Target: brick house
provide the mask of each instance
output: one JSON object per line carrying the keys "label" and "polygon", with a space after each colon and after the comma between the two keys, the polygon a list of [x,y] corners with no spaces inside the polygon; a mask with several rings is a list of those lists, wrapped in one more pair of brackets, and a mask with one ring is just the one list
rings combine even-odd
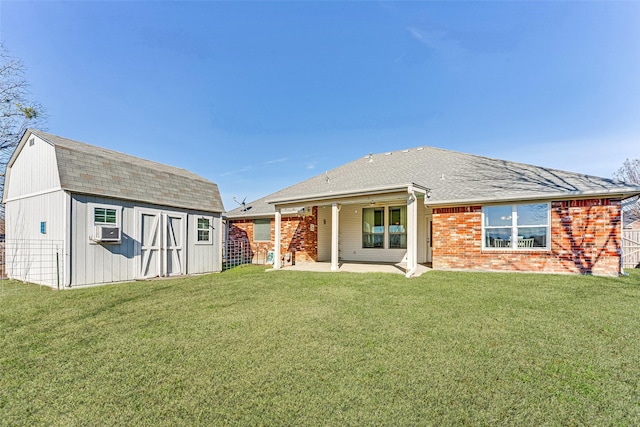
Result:
{"label": "brick house", "polygon": [[366,156],[245,205],[227,213],[228,240],[248,240],[254,256],[272,250],[277,260],[295,254],[296,262],[329,262],[333,271],[337,271],[340,262],[401,263],[410,278],[418,264],[430,264],[434,269],[460,270],[513,271],[615,275],[621,273],[621,201],[640,193],[640,187],[608,179],[429,147],[420,148]]}

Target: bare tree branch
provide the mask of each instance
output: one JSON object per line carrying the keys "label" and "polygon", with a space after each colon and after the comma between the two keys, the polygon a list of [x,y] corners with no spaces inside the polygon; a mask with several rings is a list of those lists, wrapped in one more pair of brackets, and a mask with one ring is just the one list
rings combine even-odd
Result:
{"label": "bare tree branch", "polygon": [[[630,184],[640,185],[640,159],[636,158],[637,159],[627,159],[614,175],[614,178]],[[640,202],[636,196],[635,202],[630,204],[626,211],[629,214],[636,219],[640,219]]]}
{"label": "bare tree branch", "polygon": [[[41,105],[30,98],[29,85],[25,78],[25,66],[22,61],[13,57],[0,41],[0,192],[4,185],[4,177],[6,165],[25,130],[29,127],[39,127],[44,121],[44,111]],[[0,208],[0,216],[4,217],[4,207],[3,204]]]}

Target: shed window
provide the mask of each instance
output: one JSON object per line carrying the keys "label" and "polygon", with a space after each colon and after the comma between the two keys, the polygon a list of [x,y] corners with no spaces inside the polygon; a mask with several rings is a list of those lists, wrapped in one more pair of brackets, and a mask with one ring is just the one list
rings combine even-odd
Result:
{"label": "shed window", "polygon": [[548,203],[493,206],[483,207],[483,248],[500,248],[517,250],[544,249],[549,248],[550,225],[550,208]]}
{"label": "shed window", "polygon": [[271,221],[268,217],[267,219],[254,219],[254,241],[271,241]]}
{"label": "shed window", "polygon": [[207,243],[211,242],[210,219],[202,217],[197,219],[197,243]]}
{"label": "shed window", "polygon": [[383,248],[384,246],[385,223],[384,218],[385,208],[364,208],[362,211],[363,215],[362,228],[362,248]]}
{"label": "shed window", "polygon": [[94,224],[117,224],[117,213],[116,209],[107,208],[99,207],[94,207]]}

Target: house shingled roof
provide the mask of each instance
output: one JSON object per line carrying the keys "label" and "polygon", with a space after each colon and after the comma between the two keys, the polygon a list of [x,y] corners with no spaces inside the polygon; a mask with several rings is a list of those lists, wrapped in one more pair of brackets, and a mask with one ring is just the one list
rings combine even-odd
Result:
{"label": "house shingled roof", "polygon": [[74,193],[88,194],[119,199],[139,201],[159,205],[212,212],[225,212],[217,184],[209,181],[187,170],[155,162],[35,130],[28,131],[54,146],[62,189]]}
{"label": "house shingled roof", "polygon": [[430,189],[429,206],[509,201],[613,195],[625,197],[640,193],[640,187],[626,184],[616,180],[502,160],[432,147],[420,147],[407,150],[368,155],[279,191],[226,213],[227,218],[246,218],[271,215],[274,211],[273,201],[330,198],[332,194],[355,193],[377,188],[415,184]]}

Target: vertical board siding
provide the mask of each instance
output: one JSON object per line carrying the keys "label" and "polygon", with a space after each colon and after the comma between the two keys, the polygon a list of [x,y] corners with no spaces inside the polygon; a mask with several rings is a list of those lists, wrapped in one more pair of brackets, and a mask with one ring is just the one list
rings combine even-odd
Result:
{"label": "vertical board siding", "polygon": [[[140,259],[136,246],[139,239],[137,226],[136,207],[160,213],[175,214],[187,214],[187,229],[182,256],[186,274],[194,274],[221,271],[220,235],[222,227],[221,214],[179,209],[86,195],[72,195],[72,252],[71,256],[72,282],[74,286],[135,280],[139,275]],[[92,243],[89,239],[89,224],[92,224],[92,213],[90,209],[92,203],[118,206],[122,206],[121,231],[121,244],[106,244]],[[196,244],[197,219],[201,216],[212,217],[212,244]]]}
{"label": "vertical board siding", "polygon": [[425,208],[423,199],[418,199],[417,214],[417,251],[417,263],[425,263],[427,260],[427,231],[428,233],[427,224],[428,219],[427,216],[428,210]]}
{"label": "vertical board siding", "polygon": [[332,225],[331,210],[331,206],[322,206],[318,208],[318,262],[329,262],[331,259],[331,229]]}
{"label": "vertical board siding", "polygon": [[[222,221],[221,214],[195,211],[191,211],[188,216],[187,236],[187,249],[186,254],[188,274],[197,274],[211,272],[218,272],[222,270],[220,245],[222,238]],[[211,244],[197,244],[197,219],[202,216],[207,217],[211,217]]]}
{"label": "vertical board siding", "polygon": [[[5,208],[6,232],[6,239],[33,240],[64,240],[64,192],[61,190],[53,192],[7,202]],[[41,234],[40,229],[40,222],[46,222],[46,234]]]}
{"label": "vertical board siding", "polygon": [[622,241],[623,263],[623,268],[640,268],[640,230],[633,230],[625,229],[622,233]]}
{"label": "vertical board siding", "polygon": [[28,141],[23,147],[11,168],[7,191],[7,200],[22,196],[54,189],[60,189],[60,183],[54,147],[46,142],[33,135],[34,141],[34,145],[30,146]]}
{"label": "vertical board siding", "polygon": [[[71,263],[72,273],[72,285],[81,285],[116,282],[131,280],[135,279],[134,256],[134,228],[133,203],[94,196],[82,195],[72,195],[72,231],[71,235],[72,259]],[[113,206],[123,206],[121,222],[121,244],[102,244],[91,242],[89,238],[93,221],[93,212],[90,212],[90,203],[101,204]]]}
{"label": "vertical board siding", "polygon": [[[406,249],[362,248],[362,209],[370,206],[368,205],[343,205],[340,211],[339,222],[339,241],[340,259],[346,261],[369,262],[391,262],[396,263],[402,260],[407,251]],[[398,206],[402,203],[397,203],[392,206]]]}
{"label": "vertical board siding", "polygon": [[[54,246],[58,248],[59,254],[59,266],[60,276],[64,277],[64,209],[65,193],[61,190],[53,192],[6,202],[5,208],[6,236],[7,243],[5,257],[7,272],[9,277],[52,286],[56,286],[56,281],[51,271],[44,271],[37,266],[43,257],[50,257],[55,255],[39,253],[44,250],[48,251]],[[41,233],[41,222],[46,222],[46,233]],[[15,273],[20,275],[13,275],[15,266]]]}

